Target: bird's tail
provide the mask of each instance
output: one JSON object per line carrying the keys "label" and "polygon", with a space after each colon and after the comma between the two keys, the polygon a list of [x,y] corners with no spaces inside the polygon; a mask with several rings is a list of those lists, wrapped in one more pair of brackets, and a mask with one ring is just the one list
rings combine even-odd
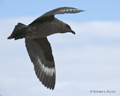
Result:
{"label": "bird's tail", "polygon": [[15,38],[15,40],[19,39],[24,37],[25,33],[25,31],[24,33],[25,29],[27,26],[21,23],[18,23],[15,27],[12,33],[8,38],[9,39]]}

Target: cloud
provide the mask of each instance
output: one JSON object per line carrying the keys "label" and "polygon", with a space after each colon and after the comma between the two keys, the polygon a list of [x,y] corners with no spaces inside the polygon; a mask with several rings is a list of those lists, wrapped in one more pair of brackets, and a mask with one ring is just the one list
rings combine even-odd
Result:
{"label": "cloud", "polygon": [[[24,39],[15,41],[16,40],[7,40],[7,38],[11,33],[15,25],[19,22],[21,22],[25,24],[29,24],[33,19],[34,21],[34,17],[22,17],[20,18],[15,18],[1,19],[0,26],[1,26],[0,33],[1,38],[0,39],[0,45],[1,43],[0,50],[0,59],[1,57],[0,64],[0,92],[1,96],[17,96],[25,95],[34,96],[32,95],[40,96],[38,95],[47,96],[45,95],[54,96],[58,95],[57,96],[65,95],[74,96],[72,95],[78,96],[82,94],[82,96],[93,96],[93,94],[90,94],[89,90],[114,90],[118,92],[114,93],[117,96],[120,94],[120,88],[117,86],[120,84],[119,79],[120,81],[120,74],[119,76],[120,70],[119,71],[120,64],[120,59],[119,61],[120,53],[120,21],[97,21],[87,22],[77,23],[79,22],[66,21],[72,28],[76,33],[76,35],[70,34],[71,33],[61,34],[57,34],[49,36],[48,38],[52,46],[53,54],[55,59],[57,76],[56,82],[56,86],[54,91],[47,90],[39,81],[36,76],[34,70],[33,65],[30,60],[27,53],[24,42]],[[102,94],[102,96],[106,96],[106,94]]]}

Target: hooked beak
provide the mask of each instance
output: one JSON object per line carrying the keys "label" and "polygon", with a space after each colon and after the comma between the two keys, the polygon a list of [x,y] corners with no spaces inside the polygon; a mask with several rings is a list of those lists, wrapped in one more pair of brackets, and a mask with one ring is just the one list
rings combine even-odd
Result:
{"label": "hooked beak", "polygon": [[75,33],[72,29],[71,32],[72,33],[75,35]]}

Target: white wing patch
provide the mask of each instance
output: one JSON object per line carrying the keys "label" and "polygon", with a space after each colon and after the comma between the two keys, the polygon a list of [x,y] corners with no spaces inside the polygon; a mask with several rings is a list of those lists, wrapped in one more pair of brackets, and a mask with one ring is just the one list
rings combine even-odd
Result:
{"label": "white wing patch", "polygon": [[45,66],[44,67],[44,63],[43,65],[38,57],[38,61],[40,65],[42,70],[40,71],[43,71],[46,75],[53,76],[53,72],[55,75],[55,68],[49,68]]}
{"label": "white wing patch", "polygon": [[59,11],[62,13],[71,13],[74,12],[72,13],[80,12],[80,10],[79,9],[75,9],[71,8],[73,9],[63,9]]}
{"label": "white wing patch", "polygon": [[64,10],[67,12],[70,10],[68,9]]}
{"label": "white wing patch", "polygon": [[63,13],[66,11],[64,10],[59,10]]}
{"label": "white wing patch", "polygon": [[74,9],[70,9],[71,13],[73,10]]}

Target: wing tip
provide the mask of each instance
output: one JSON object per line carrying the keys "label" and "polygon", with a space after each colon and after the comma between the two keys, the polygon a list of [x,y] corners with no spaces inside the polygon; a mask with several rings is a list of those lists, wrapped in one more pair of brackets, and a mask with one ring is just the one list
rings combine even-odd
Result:
{"label": "wing tip", "polygon": [[39,82],[40,80],[42,84],[46,87],[51,90],[54,90],[55,86],[55,74],[54,72],[52,76],[50,76],[46,74],[42,71],[41,71],[38,77],[38,74],[36,74],[38,79],[39,79]]}
{"label": "wing tip", "polygon": [[39,79],[44,86],[51,90],[54,90],[55,86],[55,78],[53,77],[52,76],[50,80],[49,78],[51,77],[47,78],[46,77],[46,76],[43,77],[45,78],[41,80]]}

